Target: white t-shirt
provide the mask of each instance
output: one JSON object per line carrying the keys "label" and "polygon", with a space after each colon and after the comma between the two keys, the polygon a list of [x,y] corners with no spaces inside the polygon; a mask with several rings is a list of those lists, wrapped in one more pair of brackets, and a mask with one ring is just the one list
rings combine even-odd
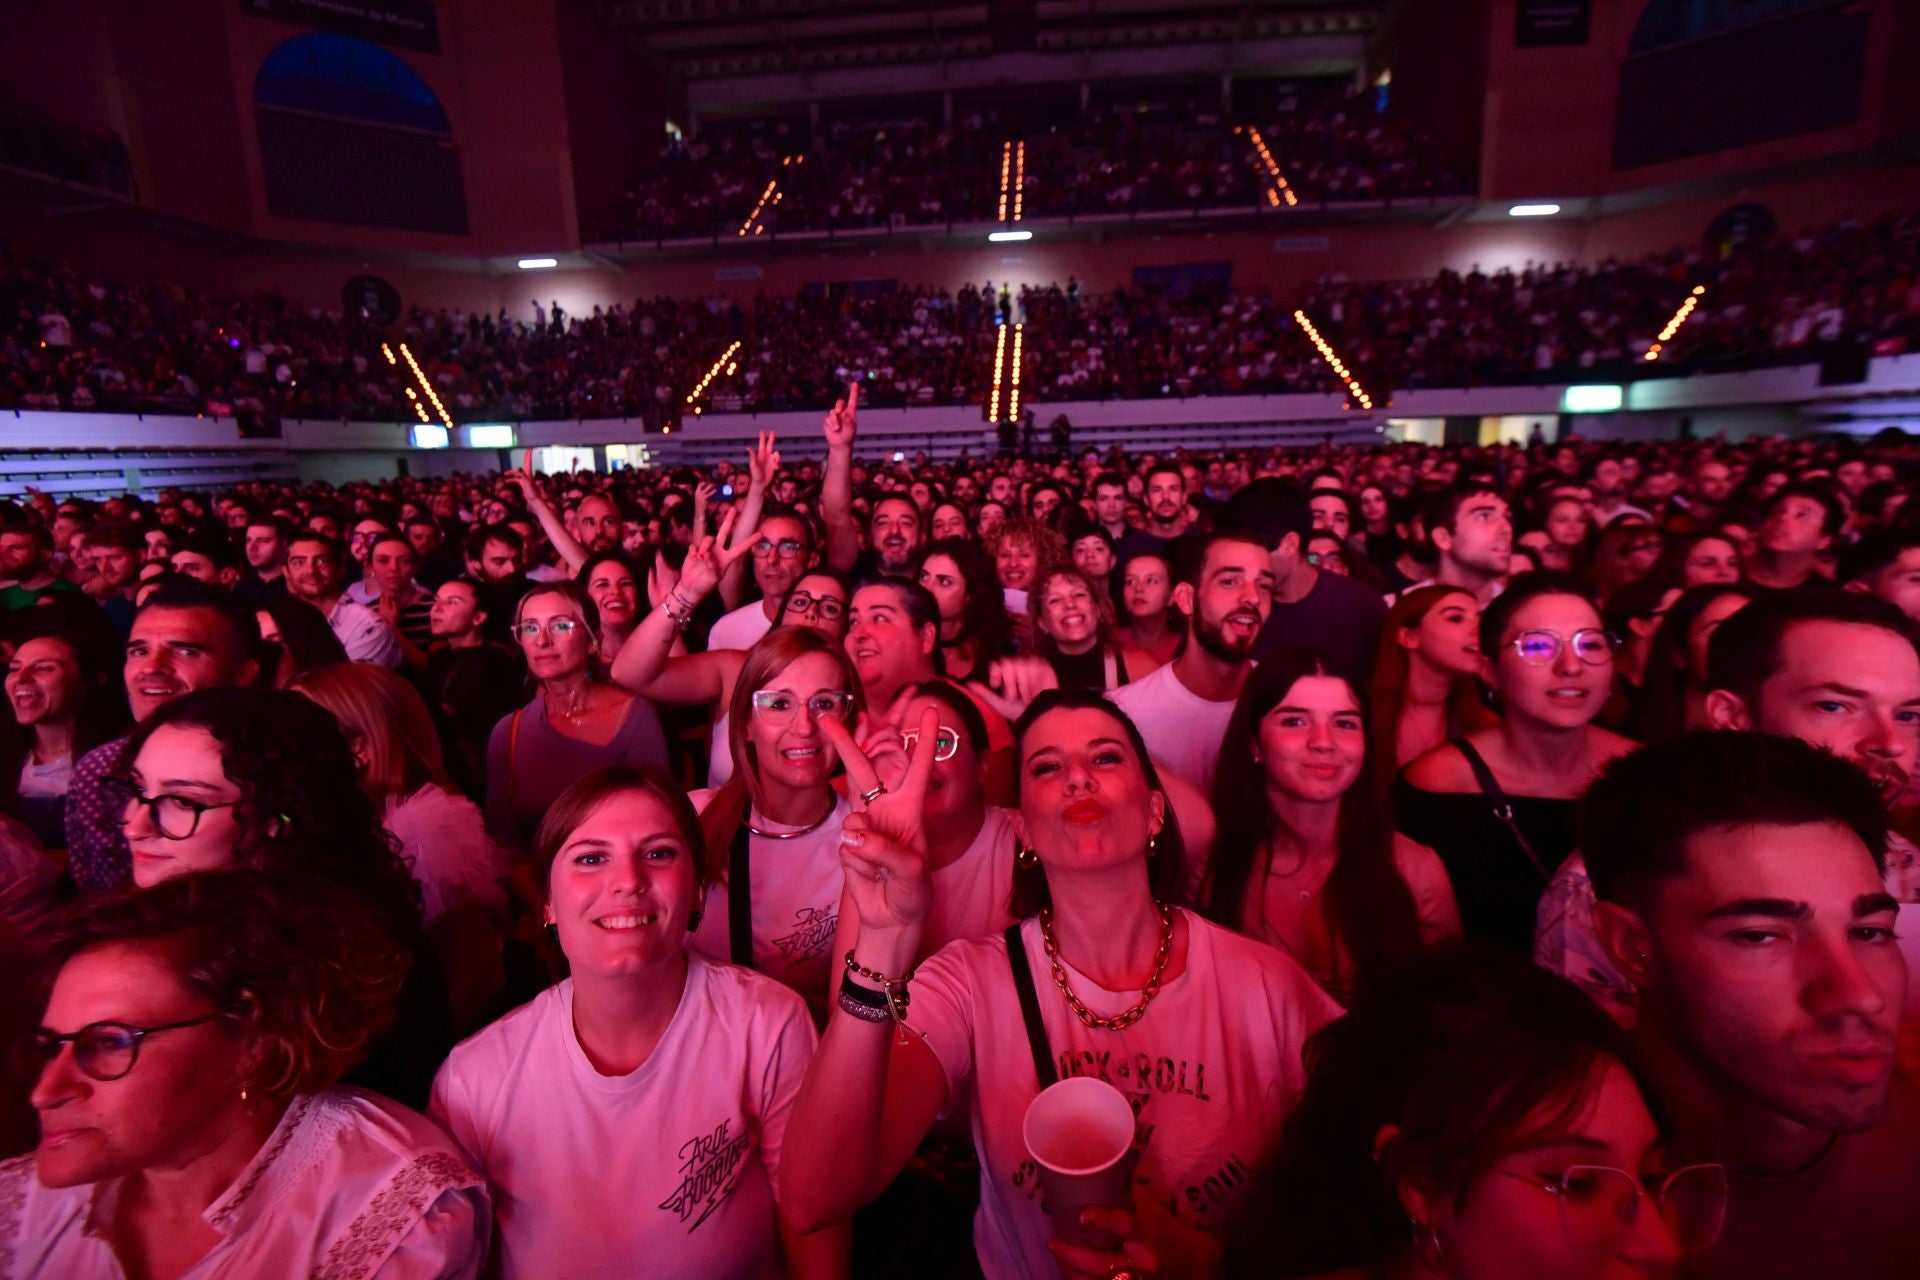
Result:
{"label": "white t-shirt", "polygon": [[[1154,1197],[1185,1226],[1217,1233],[1306,1083],[1301,1051],[1308,1036],[1341,1012],[1331,999],[1284,953],[1183,912],[1190,932],[1185,969],[1164,986],[1142,1020],[1118,1033],[1081,1024],[1054,986],[1036,918],[1021,928],[1050,1048],[1061,1077],[1087,1075],[1103,1079],[1130,1097],[1140,1126],[1136,1195]],[[910,1026],[921,1033],[946,1072],[950,1109],[970,1105],[975,1146],[980,1155],[982,1202],[975,1219],[975,1248],[988,1280],[1055,1280],[1060,1272],[1045,1244],[1053,1233],[1021,1132],[1025,1111],[1038,1092],[1031,1052],[1002,936],[952,944],[920,966],[911,985]],[[1139,991],[1109,992],[1066,965],[1072,989],[1095,1014],[1112,1015],[1137,1002]]]}
{"label": "white t-shirt", "polygon": [[[753,968],[797,991],[822,1020],[841,971],[840,958],[831,954],[844,881],[839,855],[842,824],[851,807],[845,797],[836,795],[834,808],[818,828],[788,841],[749,836]],[[723,882],[709,890],[701,923],[692,944],[696,951],[719,962],[730,960],[729,886]],[[704,789],[689,794],[696,808],[703,810],[714,792]],[[750,815],[754,825],[776,830],[776,825],[759,815]]]}
{"label": "white t-shirt", "polygon": [[802,1002],[777,984],[747,970],[690,956],[685,990],[669,1026],[647,1061],[627,1076],[602,1076],[588,1060],[573,1029],[573,983],[565,980],[457,1046],[436,1078],[429,1110],[479,1168],[493,1193],[501,1276],[564,1280],[652,1275],[744,1280],[778,1275],[773,1187],[786,1121],[818,1038]]}
{"label": "white t-shirt", "polygon": [[73,760],[70,754],[42,764],[35,763],[29,750],[22,764],[17,794],[23,797],[58,797],[66,795],[70,785],[73,771]]}
{"label": "white t-shirt", "polygon": [[981,938],[1001,932],[1015,920],[1010,910],[1016,840],[1013,832],[1011,810],[988,805],[980,831],[963,854],[953,862],[932,872],[933,900],[920,943],[921,957],[929,956],[953,941]]}
{"label": "white t-shirt", "polygon": [[733,764],[730,748],[730,710],[723,710],[719,718],[710,729],[708,780],[709,790],[716,790],[731,779],[733,772]]}
{"label": "white t-shirt", "polygon": [[755,600],[724,615],[714,623],[709,632],[708,650],[748,650],[772,629],[772,620],[768,617],[762,600]]}
{"label": "white t-shirt", "polygon": [[1209,793],[1224,733],[1234,708],[1233,700],[1215,701],[1200,698],[1185,687],[1174,673],[1174,663],[1166,663],[1144,677],[1109,691],[1108,697],[1134,720],[1151,755],[1178,770],[1188,781]]}
{"label": "white t-shirt", "polygon": [[[415,1112],[376,1094],[344,1087],[296,1097],[257,1154],[201,1216],[219,1242],[185,1273],[186,1280],[231,1280],[351,1274],[391,1280],[472,1280],[480,1275],[488,1255],[489,1199],[482,1181],[442,1130]],[[10,1280],[117,1280],[125,1275],[105,1226],[113,1221],[124,1178],[51,1190],[38,1183],[31,1154],[0,1164],[0,1275]]]}
{"label": "white t-shirt", "polygon": [[400,667],[402,654],[398,641],[382,616],[367,606],[356,603],[343,595],[336,604],[328,620],[350,661],[372,663],[392,668]]}

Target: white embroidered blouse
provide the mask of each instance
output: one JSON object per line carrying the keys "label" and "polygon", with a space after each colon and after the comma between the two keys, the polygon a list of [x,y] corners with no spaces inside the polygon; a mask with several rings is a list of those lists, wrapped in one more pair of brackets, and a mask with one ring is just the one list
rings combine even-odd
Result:
{"label": "white embroidered blouse", "polygon": [[[442,1131],[426,1118],[378,1095],[346,1087],[296,1098],[255,1159],[203,1216],[222,1239],[182,1280],[257,1280],[261,1277],[311,1277],[315,1280],[475,1280],[487,1258],[491,1208],[485,1185]],[[121,1179],[54,1190],[39,1185],[31,1155],[0,1163],[0,1280],[124,1280],[125,1273],[108,1237]]]}

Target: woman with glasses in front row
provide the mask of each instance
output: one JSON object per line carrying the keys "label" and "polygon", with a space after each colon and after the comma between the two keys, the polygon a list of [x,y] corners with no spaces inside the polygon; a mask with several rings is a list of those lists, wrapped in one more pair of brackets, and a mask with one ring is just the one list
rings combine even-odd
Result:
{"label": "woman with glasses in front row", "polygon": [[1711,1247],[1720,1232],[1727,1206],[1728,1177],[1720,1164],[1677,1165],[1667,1156],[1668,1127],[1621,1031],[1573,986],[1521,960],[1485,948],[1435,951],[1362,996],[1349,1015],[1322,1029],[1308,1045],[1308,1083],[1272,1164],[1245,1198],[1218,1280],[1312,1276],[1324,1280],[1515,1280],[1624,1280],[1678,1274],[1683,1255]]}
{"label": "woman with glasses in front row", "polygon": [[[536,687],[535,697],[494,726],[487,751],[487,833],[510,850],[526,850],[547,808],[570,783],[588,773],[613,764],[666,770],[669,757],[665,735],[652,703],[594,675],[598,611],[581,587],[565,581],[536,586],[521,597],[512,628]],[[630,637],[621,655],[635,642]]]}
{"label": "woman with glasses in front row", "polygon": [[[832,785],[838,758],[819,728],[824,719],[852,726],[866,712],[860,682],[840,642],[814,629],[780,625],[749,649],[733,686],[726,720],[734,774],[725,786],[691,793],[705,833],[708,856],[720,871],[693,941],[694,950],[712,959],[745,965],[792,988],[806,1000],[817,1021],[824,1020],[834,968],[832,950],[841,902],[840,838],[849,800]],[[899,734],[875,730],[875,750],[890,748],[898,755]]]}
{"label": "woman with glasses in front row", "polygon": [[1501,718],[1496,725],[1452,739],[1410,762],[1395,785],[1395,807],[1399,832],[1439,853],[1454,888],[1466,938],[1491,942],[1530,957],[1539,898],[1573,846],[1576,801],[1605,764],[1633,749],[1633,741],[1593,724],[1608,700],[1613,681],[1615,647],[1590,593],[1576,578],[1557,572],[1534,572],[1516,576],[1479,617],[1482,680],[1492,689]]}
{"label": "woman with glasses in front row", "polygon": [[[675,655],[671,650],[702,601],[716,588],[730,566],[757,542],[724,551],[733,515],[723,516],[719,536],[703,538],[690,547],[676,582],[667,588],[658,606],[643,619],[613,664],[612,678],[630,692],[664,705],[692,705],[712,707],[707,783],[712,789],[722,786],[734,775],[730,743],[730,711],[736,684],[749,650],[725,648]],[[838,641],[847,632],[850,591],[844,578],[829,570],[809,569],[800,574],[779,606],[778,625],[808,627]]]}
{"label": "woman with glasses in front row", "polygon": [[358,901],[317,885],[260,872],[231,870],[187,875],[94,904],[69,933],[40,1026],[16,1043],[14,1064],[31,1085],[41,1131],[35,1155],[0,1164],[0,1273],[8,1277],[192,1277],[203,1280],[350,1274],[387,1280],[471,1280],[486,1263],[491,1229],[489,1192],[448,1137],[422,1116],[373,1093],[338,1086],[342,1075],[392,1021],[409,959]]}

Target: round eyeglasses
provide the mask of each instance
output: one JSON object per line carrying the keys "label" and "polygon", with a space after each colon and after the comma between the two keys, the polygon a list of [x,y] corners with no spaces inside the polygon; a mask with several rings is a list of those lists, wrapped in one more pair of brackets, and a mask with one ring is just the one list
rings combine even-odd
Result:
{"label": "round eyeglasses", "polygon": [[1530,665],[1545,666],[1557,660],[1564,646],[1570,645],[1573,653],[1584,664],[1594,666],[1604,665],[1612,660],[1615,650],[1614,638],[1604,630],[1589,628],[1574,632],[1569,638],[1548,630],[1529,630],[1521,632],[1512,643],[1512,647],[1522,660]]}
{"label": "round eyeglasses", "polygon": [[1726,1214],[1728,1187],[1725,1169],[1716,1163],[1683,1167],[1668,1175],[1657,1188],[1643,1186],[1642,1180],[1618,1168],[1592,1165],[1572,1165],[1559,1178],[1542,1178],[1505,1169],[1496,1171],[1535,1186],[1558,1197],[1565,1237],[1575,1250],[1592,1255],[1614,1255],[1637,1223],[1643,1195],[1650,1198],[1681,1251],[1690,1253],[1708,1249],[1718,1239]]}
{"label": "round eyeglasses", "polygon": [[[959,731],[947,725],[938,725],[933,738],[934,761],[943,762],[951,759],[957,752],[960,741]],[[902,731],[902,739],[905,746],[910,752],[916,749],[922,735],[918,729]]]}
{"label": "round eyeglasses", "polygon": [[793,721],[802,711],[814,721],[829,717],[844,720],[853,706],[853,694],[843,690],[822,690],[805,699],[791,692],[780,690],[758,690],[751,695],[751,704],[760,717],[770,724],[781,725]]}
{"label": "round eyeglasses", "polygon": [[534,640],[544,631],[549,635],[557,639],[569,637],[585,625],[577,619],[561,617],[544,622],[528,621],[516,624],[513,630],[516,637],[523,643]]}
{"label": "round eyeglasses", "polygon": [[822,595],[813,595],[803,591],[793,591],[787,596],[785,608],[787,612],[802,613],[817,609],[819,616],[825,621],[837,621],[845,615],[847,604],[838,598]]}
{"label": "round eyeglasses", "polygon": [[150,823],[162,837],[171,840],[186,840],[194,835],[202,817],[207,812],[235,807],[238,801],[211,804],[172,794],[148,797],[132,779],[119,776],[103,777],[100,784],[107,810],[122,827],[130,824],[133,806],[143,806],[147,811]]}
{"label": "round eyeglasses", "polygon": [[93,1022],[75,1032],[62,1034],[43,1028],[21,1035],[12,1046],[11,1065],[19,1080],[30,1085],[37,1083],[47,1067],[59,1056],[63,1044],[73,1044],[75,1064],[83,1074],[97,1081],[108,1082],[122,1078],[134,1068],[143,1039],[159,1033],[196,1026],[221,1019],[227,1015],[211,1014],[147,1028],[114,1021]]}

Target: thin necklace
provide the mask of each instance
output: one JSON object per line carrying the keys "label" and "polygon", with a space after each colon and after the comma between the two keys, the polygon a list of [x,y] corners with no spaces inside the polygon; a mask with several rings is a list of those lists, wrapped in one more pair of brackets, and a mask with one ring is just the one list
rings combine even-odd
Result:
{"label": "thin necklace", "polygon": [[[1289,880],[1303,872],[1310,860],[1310,855],[1304,852],[1292,867],[1284,871],[1276,870],[1271,857],[1271,848],[1269,848],[1267,871],[1269,877],[1284,880]],[[1297,890],[1301,901],[1310,901],[1314,891],[1312,888],[1303,887]]]}
{"label": "thin necklace", "polygon": [[812,823],[794,830],[782,831],[765,830],[753,824],[751,810],[745,820],[746,829],[753,835],[766,839],[779,841],[790,840],[809,834],[821,827],[834,810],[834,806],[830,804],[828,810]]}
{"label": "thin necklace", "polygon": [[1165,969],[1169,961],[1173,935],[1173,913],[1170,904],[1156,900],[1155,906],[1161,917],[1162,929],[1153,972],[1137,1002],[1119,1014],[1105,1017],[1092,1013],[1072,990],[1059,957],[1059,945],[1053,932],[1051,907],[1042,907],[1040,917],[1044,950],[1049,959],[1053,978],[1074,1013],[1084,1025],[1094,1029],[1123,1030],[1140,1020],[1160,990]]}

